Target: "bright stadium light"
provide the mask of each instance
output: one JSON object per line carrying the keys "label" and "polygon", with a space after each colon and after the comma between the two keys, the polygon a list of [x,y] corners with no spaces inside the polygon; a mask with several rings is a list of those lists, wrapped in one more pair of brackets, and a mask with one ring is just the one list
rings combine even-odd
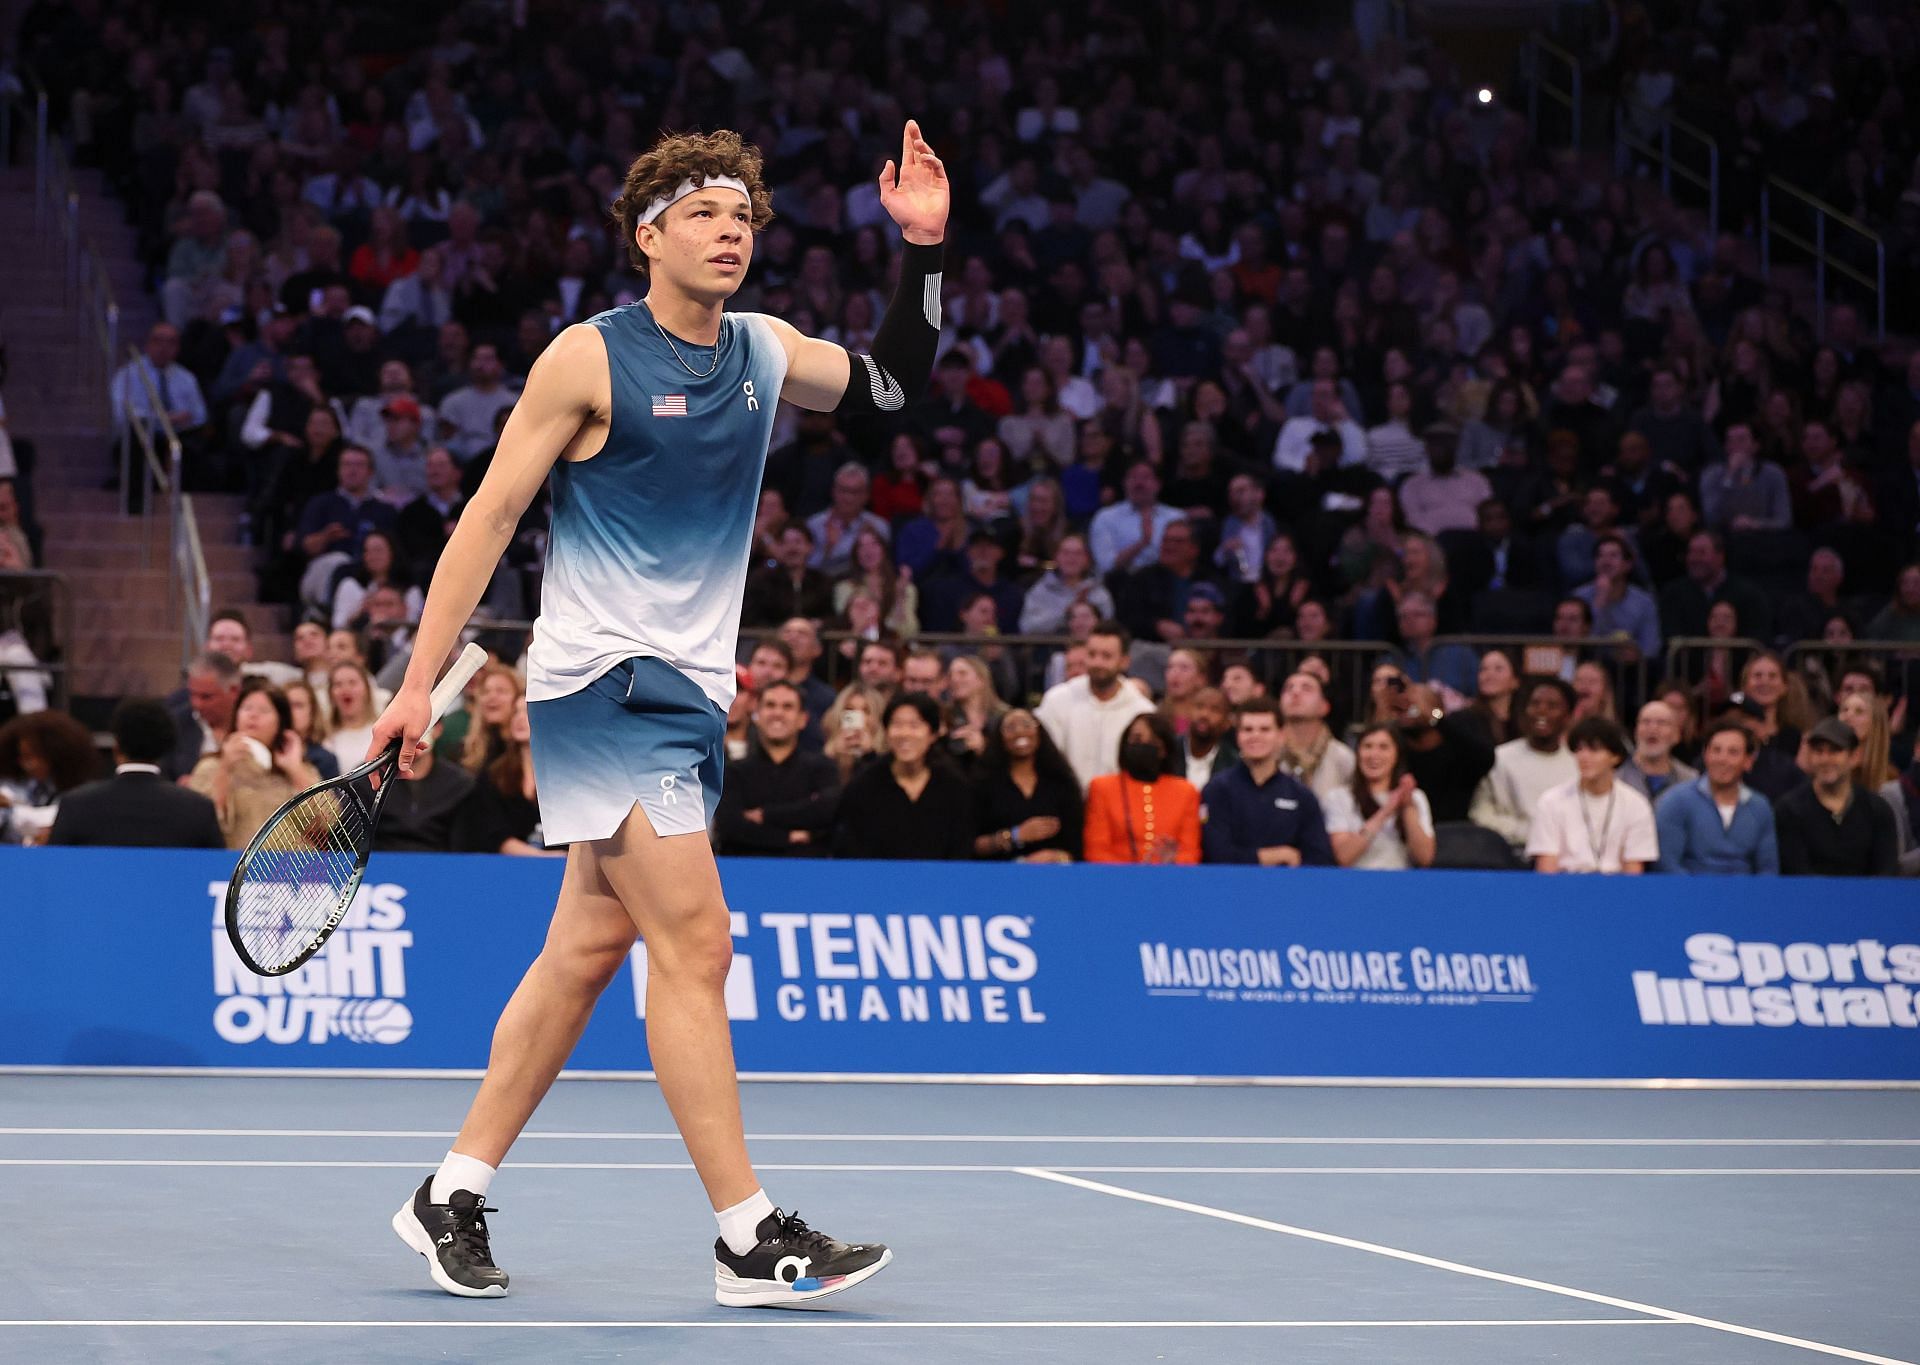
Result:
{"label": "bright stadium light", "polygon": [[1490,105],[1493,101],[1494,97],[1494,93],[1489,87],[1481,87],[1477,93],[1478,102],[1482,105]]}

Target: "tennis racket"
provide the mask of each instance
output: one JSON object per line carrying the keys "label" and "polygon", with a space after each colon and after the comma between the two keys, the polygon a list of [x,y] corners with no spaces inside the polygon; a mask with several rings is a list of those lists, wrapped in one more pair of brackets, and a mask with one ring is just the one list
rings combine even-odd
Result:
{"label": "tennis racket", "polygon": [[[240,960],[258,976],[280,976],[296,970],[320,949],[345,917],[365,874],[381,809],[397,780],[402,740],[397,737],[382,753],[349,772],[310,788],[285,803],[250,841],[231,877],[225,903],[225,927]],[[470,642],[432,692],[429,734],[486,659],[485,651]]]}

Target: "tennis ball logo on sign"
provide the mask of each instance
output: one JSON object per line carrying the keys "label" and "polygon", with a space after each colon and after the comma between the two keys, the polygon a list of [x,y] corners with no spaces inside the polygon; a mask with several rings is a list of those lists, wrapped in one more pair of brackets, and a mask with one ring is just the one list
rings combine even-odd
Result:
{"label": "tennis ball logo on sign", "polygon": [[208,885],[213,907],[212,953],[214,990],[218,1000],[211,1019],[217,1036],[229,1044],[324,1044],[336,1039],[349,1044],[394,1045],[409,1038],[414,1018],[404,999],[406,992],[405,950],[412,946],[412,932],[404,927],[406,887],[391,883],[363,884],[329,942],[305,965],[281,978],[259,978],[241,964],[224,930],[225,881]]}

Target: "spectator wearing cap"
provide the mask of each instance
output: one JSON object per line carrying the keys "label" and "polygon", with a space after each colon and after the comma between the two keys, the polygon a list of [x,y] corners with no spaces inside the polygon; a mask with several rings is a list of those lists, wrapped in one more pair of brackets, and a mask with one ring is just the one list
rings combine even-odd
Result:
{"label": "spectator wearing cap", "polygon": [[430,437],[438,428],[438,415],[432,406],[420,400],[411,367],[404,360],[388,359],[381,364],[378,377],[378,391],[355,399],[349,408],[344,434],[349,439],[364,445],[384,437],[384,408],[390,400],[401,397],[413,398],[419,405],[422,431]]}
{"label": "spectator wearing cap", "polygon": [[1108,619],[1095,626],[1086,640],[1086,673],[1049,687],[1035,713],[1074,770],[1084,790],[1098,776],[1114,771],[1122,736],[1132,718],[1154,711],[1154,704],[1126,677],[1130,661],[1131,635],[1121,623]]}
{"label": "spectator wearing cap", "polygon": [[1680,718],[1666,701],[1655,699],[1642,706],[1635,725],[1633,755],[1619,770],[1618,778],[1656,804],[1670,790],[1693,782],[1699,775],[1696,770],[1679,761],[1673,752],[1681,737]]}
{"label": "spectator wearing cap", "polygon": [[966,552],[966,567],[961,573],[937,577],[926,584],[923,599],[923,624],[929,632],[949,633],[961,630],[960,614],[967,604],[980,593],[991,598],[994,606],[992,624],[998,633],[1010,634],[1018,632],[1023,596],[1020,585],[1002,576],[1001,570],[1006,548],[993,533],[977,529],[969,535]]}
{"label": "spectator wearing cap", "polygon": [[1774,874],[1781,871],[1774,812],[1770,802],[1744,782],[1758,748],[1749,729],[1731,720],[1716,723],[1708,733],[1702,751],[1703,774],[1668,791],[1657,803],[1656,824],[1660,854],[1658,868],[1665,873],[1735,875]]}
{"label": "spectator wearing cap", "polygon": [[315,354],[321,365],[322,382],[328,391],[339,394],[371,394],[379,387],[381,360],[379,326],[373,310],[363,305],[352,305],[343,310],[337,331],[316,322],[309,325],[315,330]]}
{"label": "spectator wearing cap", "polygon": [[1706,526],[1719,532],[1776,531],[1792,525],[1792,502],[1788,478],[1778,465],[1761,457],[1752,425],[1743,421],[1730,424],[1725,433],[1725,459],[1706,468],[1700,479],[1701,509]]}
{"label": "spectator wearing cap", "polygon": [[1473,531],[1477,528],[1480,505],[1492,496],[1491,484],[1478,470],[1457,467],[1459,429],[1449,422],[1434,422],[1424,432],[1426,470],[1409,475],[1399,488],[1399,499],[1406,522],[1415,529],[1435,538],[1447,531]]}
{"label": "spectator wearing cap", "polygon": [[846,786],[835,815],[833,842],[835,856],[876,859],[960,860],[973,858],[975,802],[967,782],[951,766],[932,757],[940,732],[940,711],[931,697],[903,691],[888,702],[881,718],[888,756],[858,769]]}
{"label": "spectator wearing cap", "polygon": [[1395,607],[1401,645],[1382,660],[1402,670],[1410,680],[1446,688],[1463,697],[1472,697],[1477,686],[1479,660],[1470,647],[1458,644],[1434,644],[1438,623],[1438,611],[1433,599],[1424,592],[1403,590]]}
{"label": "spectator wearing cap", "polygon": [[741,761],[729,765],[726,787],[715,816],[716,845],[722,854],[813,856],[827,853],[841,787],[837,762],[817,750],[810,753],[800,745],[800,736],[810,717],[801,691],[790,677],[770,681],[759,690],[753,719],[758,745]]}
{"label": "spectator wearing cap", "polygon": [[1564,741],[1575,701],[1571,686],[1557,677],[1536,677],[1531,681],[1523,709],[1522,736],[1496,747],[1493,765],[1476,792],[1468,816],[1473,822],[1502,836],[1516,854],[1524,855],[1541,797],[1551,789],[1577,780],[1579,769]]}
{"label": "spectator wearing cap", "polygon": [[1812,781],[1788,793],[1774,804],[1781,873],[1788,875],[1843,876],[1896,876],[1899,852],[1898,827],[1891,809],[1882,797],[1860,786],[1855,779],[1853,757],[1860,740],[1853,730],[1836,717],[1829,717],[1813,727],[1806,739],[1806,753]]}
{"label": "spectator wearing cap", "polygon": [[114,737],[115,776],[77,787],[61,796],[48,840],[51,845],[224,848],[226,844],[212,800],[169,781],[161,770],[176,745],[175,721],[159,701],[131,697],[116,706],[109,725]]}
{"label": "spectator wearing cap", "polygon": [[1185,640],[1217,640],[1222,638],[1228,619],[1228,600],[1225,592],[1218,584],[1203,581],[1193,585],[1188,592],[1185,610],[1181,619]]}
{"label": "spectator wearing cap", "polygon": [[1124,499],[1096,512],[1089,523],[1089,544],[1097,571],[1103,576],[1119,571],[1133,572],[1143,570],[1157,561],[1163,536],[1169,526],[1186,520],[1180,511],[1159,501],[1162,483],[1157,469],[1149,460],[1135,460],[1125,471],[1123,485]]}
{"label": "spectator wearing cap", "polygon": [[1631,582],[1636,559],[1631,543],[1621,534],[1611,530],[1597,538],[1592,553],[1593,580],[1573,590],[1572,596],[1588,604],[1592,615],[1591,634],[1601,637],[1624,635],[1632,639],[1642,658],[1657,658],[1660,645],[1659,607],[1650,593]]}
{"label": "spectator wearing cap", "polygon": [[1525,850],[1537,872],[1641,873],[1657,861],[1659,852],[1653,807],[1637,789],[1619,779],[1618,770],[1629,758],[1626,735],[1613,720],[1590,715],[1573,724],[1567,739],[1579,774],[1575,780],[1549,789],[1540,796]]}
{"label": "spectator wearing cap", "polygon": [[1686,542],[1684,561],[1685,576],[1666,583],[1657,595],[1664,636],[1707,636],[1708,614],[1714,604],[1723,600],[1731,604],[1744,634],[1765,640],[1771,628],[1771,606],[1757,585],[1728,573],[1725,540],[1718,531],[1699,529]]}
{"label": "spectator wearing cap", "polygon": [[1306,415],[1290,417],[1281,427],[1272,454],[1272,462],[1276,469],[1297,474],[1306,470],[1308,453],[1317,432],[1330,431],[1337,436],[1341,447],[1340,465],[1364,465],[1367,461],[1367,437],[1341,400],[1335,380],[1329,377],[1311,381],[1309,410]]}
{"label": "spectator wearing cap", "polygon": [[388,397],[382,407],[382,429],[379,439],[368,446],[376,471],[375,481],[381,496],[402,507],[425,492],[428,484],[426,469],[427,454],[431,448],[422,431],[422,408],[417,399],[404,394]]}
{"label": "spectator wearing cap", "polygon": [[1235,735],[1241,762],[1209,782],[1202,799],[1203,849],[1208,863],[1237,863],[1267,866],[1333,866],[1336,862],[1319,801],[1311,790],[1281,769],[1280,754],[1283,733],[1279,708],[1272,700],[1256,699],[1241,708]]}
{"label": "spectator wearing cap", "polygon": [[447,395],[439,407],[442,433],[448,447],[463,464],[495,444],[496,420],[501,410],[513,408],[518,396],[504,384],[505,371],[496,346],[485,342],[474,345],[468,363],[468,382]]}

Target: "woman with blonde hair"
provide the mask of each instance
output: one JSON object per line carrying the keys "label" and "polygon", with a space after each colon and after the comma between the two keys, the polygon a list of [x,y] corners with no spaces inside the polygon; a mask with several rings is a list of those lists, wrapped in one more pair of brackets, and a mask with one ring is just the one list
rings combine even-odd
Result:
{"label": "woman with blonde hair", "polygon": [[[1901,875],[1920,875],[1920,857],[1902,785],[1891,759],[1891,725],[1886,700],[1862,691],[1852,691],[1842,697],[1835,715],[1861,740],[1854,753],[1856,783],[1886,801],[1895,815]],[[1807,767],[1803,743],[1799,764],[1804,771]]]}
{"label": "woman with blonde hair", "polygon": [[518,673],[503,664],[484,665],[476,676],[471,717],[461,748],[459,763],[470,772],[480,773],[504,752],[509,742],[507,736],[516,704],[524,694],[524,685]]}
{"label": "woman with blonde hair", "polygon": [[959,654],[948,662],[948,691],[950,699],[947,720],[947,740],[955,759],[966,767],[985,750],[989,732],[1010,707],[1000,696],[994,682],[993,673],[986,660],[976,654]]}
{"label": "woman with blonde hair", "polygon": [[1163,698],[1160,711],[1171,723],[1177,735],[1183,735],[1187,732],[1189,716],[1195,696],[1211,684],[1209,657],[1201,650],[1180,646],[1169,653],[1163,676]]}
{"label": "woman with blonde hair", "polygon": [[884,698],[876,691],[856,682],[843,687],[822,717],[822,728],[825,734],[824,753],[838,765],[842,787],[848,781],[857,767],[869,758],[886,755],[886,736],[878,721],[884,709]]}
{"label": "woman with blonde hair", "polygon": [[345,772],[365,761],[379,707],[372,677],[361,663],[341,659],[328,670],[328,688],[333,730],[325,744]]}
{"label": "woman with blonde hair", "polygon": [[1058,481],[1049,474],[1032,478],[1025,487],[1024,505],[1020,514],[1020,534],[1016,562],[1017,571],[1023,574],[1049,568],[1061,542],[1069,533],[1064,494]]}

